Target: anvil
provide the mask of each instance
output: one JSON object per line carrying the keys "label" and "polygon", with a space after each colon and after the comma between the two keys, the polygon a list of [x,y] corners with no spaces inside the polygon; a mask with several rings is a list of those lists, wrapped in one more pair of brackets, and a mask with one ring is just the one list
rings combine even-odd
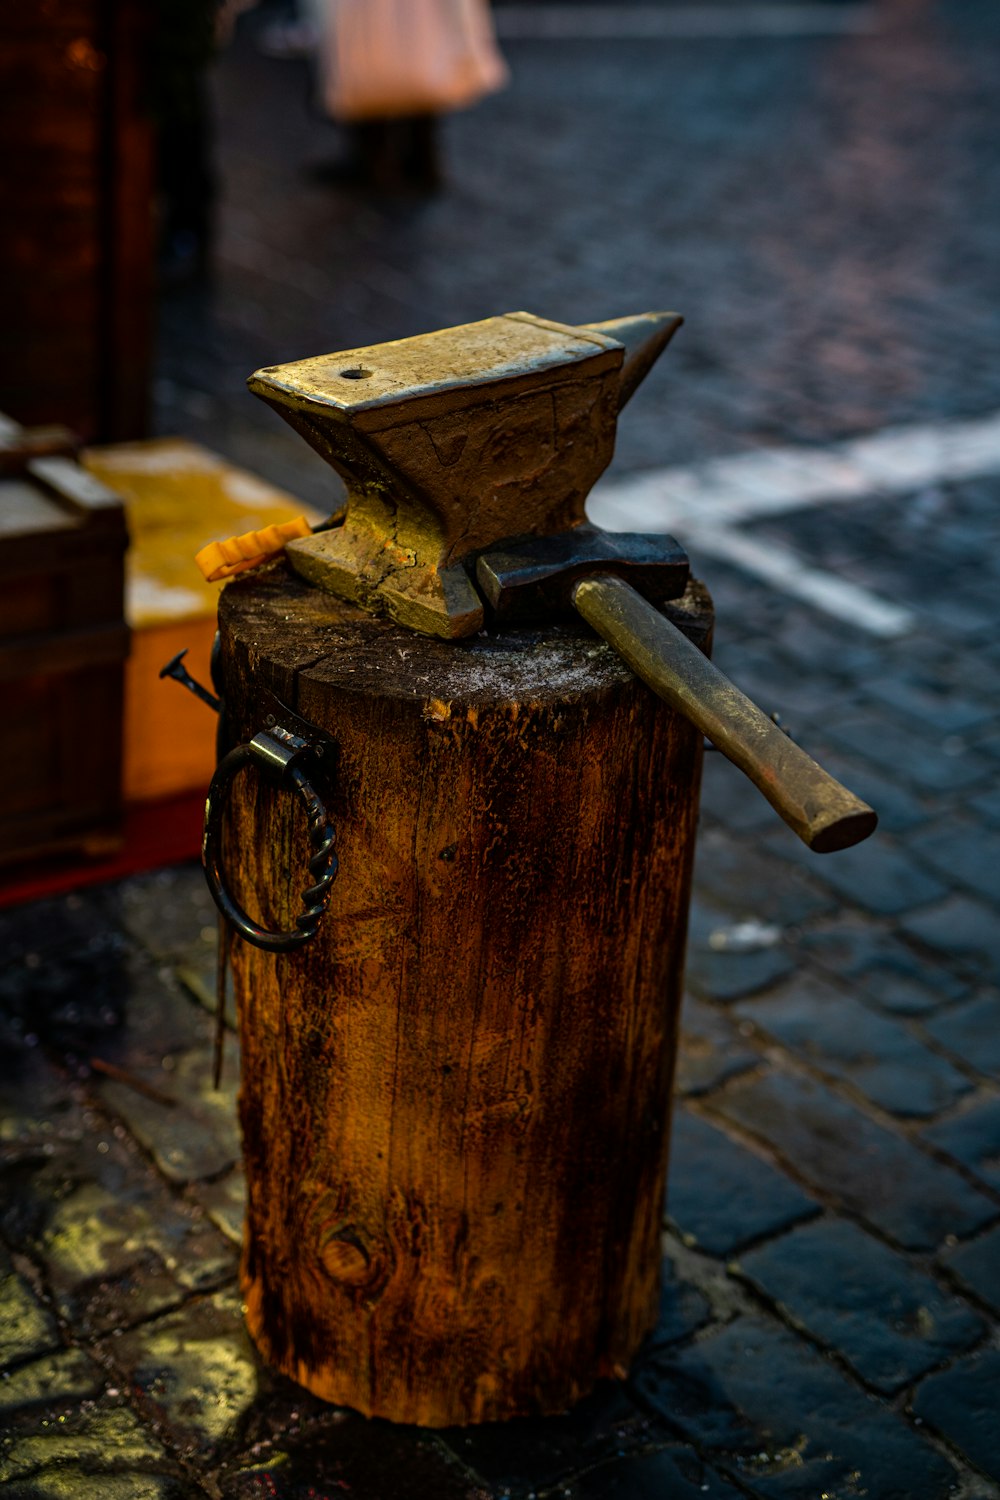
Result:
{"label": "anvil", "polygon": [[655,313],[573,327],[517,311],[464,326],[259,370],[248,380],[249,388],[275,408],[341,475],[349,487],[343,524],[288,544],[291,565],[312,583],[429,635],[454,638],[476,633],[484,624],[484,608],[462,560],[504,539],[565,531],[583,523],[586,496],[612,458],[618,414],[683,320],[673,313]]}
{"label": "anvil", "polygon": [[274,406],[348,482],[347,508],[323,530],[287,543],[291,565],[310,582],[425,634],[449,638],[467,637],[483,627],[487,603],[496,620],[547,616],[572,607],[608,641],[653,690],[685,715],[752,780],[796,833],[817,853],[847,847],[870,835],[878,821],[873,810],[819,767],[706,659],[654,606],[683,593],[688,577],[687,557],[670,537],[615,537],[586,525],[584,506],[589,491],[612,457],[618,413],[682,322],[674,313],[653,313],[576,327],[517,312],[434,333],[260,370],[249,379],[250,389]]}

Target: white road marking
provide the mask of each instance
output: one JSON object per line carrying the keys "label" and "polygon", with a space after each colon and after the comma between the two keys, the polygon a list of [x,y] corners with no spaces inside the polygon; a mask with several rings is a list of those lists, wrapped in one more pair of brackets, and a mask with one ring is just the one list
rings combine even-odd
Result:
{"label": "white road marking", "polygon": [[780,4],[763,3],[679,5],[631,4],[565,4],[497,5],[494,15],[497,33],[502,40],[637,40],[834,35],[869,35],[880,30],[880,18],[874,6],[865,3],[838,7],[828,3]]}
{"label": "white road marking", "polygon": [[822,449],[790,448],[761,449],[692,466],[668,468],[600,482],[587,504],[590,519],[609,530],[673,532],[695,551],[722,557],[779,589],[886,639],[913,628],[914,613],[830,573],[810,567],[792,550],[769,540],[763,543],[736,528],[759,517],[821,505],[850,503],[875,496],[900,494],[944,482],[1000,472],[1000,415],[999,411],[982,419],[896,428]]}

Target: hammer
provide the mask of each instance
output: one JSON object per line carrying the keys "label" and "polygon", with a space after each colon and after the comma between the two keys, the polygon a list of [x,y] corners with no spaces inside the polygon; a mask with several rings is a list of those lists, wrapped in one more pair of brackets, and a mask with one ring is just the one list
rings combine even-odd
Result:
{"label": "hammer", "polygon": [[725,676],[652,601],[664,602],[681,594],[687,580],[687,558],[672,537],[660,535],[617,535],[583,524],[557,537],[541,537],[482,551],[475,563],[476,580],[498,623],[551,619],[575,609],[650,688],[687,718],[752,781],[793,831],[816,853],[832,852],[859,843],[875,830],[877,814],[817,764]]}
{"label": "hammer", "polygon": [[309,582],[426,634],[456,640],[482,629],[488,605],[498,621],[546,618],[574,608],[652,689],[688,718],[749,777],[801,839],[817,853],[845,848],[867,837],[877,824],[875,812],[820,768],[747,698],[654,606],[683,595],[688,579],[687,557],[670,537],[608,534],[586,524],[583,503],[612,456],[618,414],[682,322],[673,313],[653,313],[571,327],[519,311],[456,328],[259,370],[249,380],[250,389],[278,411],[339,472],[347,484],[347,505],[325,530],[288,542],[288,560]]}

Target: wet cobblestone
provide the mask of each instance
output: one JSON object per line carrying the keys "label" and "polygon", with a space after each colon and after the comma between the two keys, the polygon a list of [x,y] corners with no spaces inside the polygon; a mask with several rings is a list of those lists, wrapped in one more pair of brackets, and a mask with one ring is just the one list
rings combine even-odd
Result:
{"label": "wet cobblestone", "polygon": [[[973,0],[876,0],[873,35],[509,45],[513,87],[443,126],[447,189],[430,200],[365,197],[317,176],[343,143],[305,108],[305,67],[259,56],[249,15],[214,77],[223,183],[214,284],[176,289],[163,301],[155,418],[320,505],[333,504],[338,485],[301,440],[244,392],[245,375],[258,366],[526,307],[571,322],[667,304],[686,313],[685,329],[622,419],[618,473],[759,452],[753,484],[778,484],[774,446],[827,457],[837,499],[746,520],[744,533],[914,612],[909,632],[883,641],[692,547],[717,601],[716,659],[882,814],[876,839],[847,855],[807,856],[721,755],[706,757],[699,847],[667,1211],[661,1316],[626,1382],[605,1384],[564,1417],[431,1435],[330,1408],[262,1366],[243,1329],[236,1276],[243,1210],[232,1036],[221,1095],[208,1087],[216,914],[197,867],[181,867],[0,913],[0,1489],[18,1500],[634,1500],[761,1500],[980,1500],[1000,1496],[997,1336],[1000,1329],[1000,886],[999,470],[924,481],[922,466],[940,424],[1000,409],[1000,159],[994,143],[1000,28],[995,8]],[[896,424],[875,450],[856,441]]]}

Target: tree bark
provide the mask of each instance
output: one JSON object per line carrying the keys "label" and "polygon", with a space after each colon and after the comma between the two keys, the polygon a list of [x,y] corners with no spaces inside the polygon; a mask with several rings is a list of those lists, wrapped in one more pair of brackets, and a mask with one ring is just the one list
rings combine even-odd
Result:
{"label": "tree bark", "polygon": [[[582,623],[482,635],[459,645],[422,638],[307,587],[279,566],[224,590],[220,619],[230,739],[243,742],[263,727],[262,693],[272,693],[336,741],[335,770],[325,785],[341,866],[316,940],[291,955],[273,955],[236,941],[233,956],[242,1045],[241,1113],[249,1194],[242,1274],[249,1329],[267,1360],[323,1398],[390,1420],[436,1426],[563,1411],[603,1376],[622,1375],[656,1316],[669,1118],[701,759],[701,736],[641,684]],[[249,772],[236,780],[225,845],[230,885],[244,908],[273,927],[292,927],[307,878],[308,847],[299,803]],[[706,648],[712,623],[707,594],[696,584],[669,614]]]}

